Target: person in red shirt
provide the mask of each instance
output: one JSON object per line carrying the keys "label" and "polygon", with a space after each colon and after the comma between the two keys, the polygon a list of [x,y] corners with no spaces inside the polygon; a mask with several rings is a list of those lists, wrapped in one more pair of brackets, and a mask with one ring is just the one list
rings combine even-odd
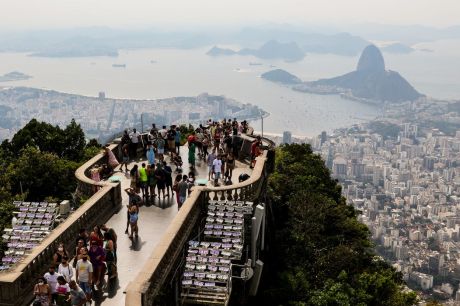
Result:
{"label": "person in red shirt", "polygon": [[196,141],[196,139],[195,132],[193,132],[188,136],[187,141],[189,146]]}
{"label": "person in red shirt", "polygon": [[261,139],[260,136],[257,136],[257,139],[252,143],[251,148],[251,163],[250,168],[253,169],[256,161],[256,157],[260,155],[261,153],[260,147],[261,143]]}

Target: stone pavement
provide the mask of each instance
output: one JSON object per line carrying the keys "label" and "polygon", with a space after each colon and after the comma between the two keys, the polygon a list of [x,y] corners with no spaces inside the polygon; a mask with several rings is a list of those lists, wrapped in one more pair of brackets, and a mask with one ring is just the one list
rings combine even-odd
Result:
{"label": "stone pavement", "polygon": [[[123,200],[123,208],[106,223],[108,227],[114,228],[118,236],[118,244],[117,251],[118,261],[117,265],[118,269],[118,280],[110,282],[104,292],[94,293],[95,305],[124,305],[125,299],[124,291],[129,282],[134,279],[141,270],[150,254],[151,254],[177,212],[177,205],[175,195],[170,195],[170,197],[165,199],[160,199],[156,198],[153,205],[145,205],[140,208],[139,219],[139,237],[133,241],[125,233],[127,221],[127,212],[128,196],[124,191],[130,184],[129,173],[116,172],[114,175],[121,177],[121,184]],[[238,176],[242,173],[246,173],[252,175],[248,165],[237,161],[232,178],[233,183],[238,182]],[[197,157],[196,162],[196,180],[207,178],[207,166],[205,161],[200,161]],[[179,151],[183,161],[183,174],[188,175],[189,171],[188,156],[188,150],[186,146],[182,146]],[[129,169],[136,163],[140,166],[146,157],[130,164]],[[173,173],[173,182],[176,175],[174,172],[176,166],[172,165]],[[169,155],[164,156],[169,165]]]}

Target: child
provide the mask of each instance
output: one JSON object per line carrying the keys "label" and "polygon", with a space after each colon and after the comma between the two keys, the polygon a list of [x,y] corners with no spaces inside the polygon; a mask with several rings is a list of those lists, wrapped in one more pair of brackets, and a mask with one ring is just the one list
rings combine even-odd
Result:
{"label": "child", "polygon": [[195,176],[193,171],[191,171],[191,173],[190,171],[187,179],[187,183],[189,187],[188,188],[188,192],[190,195],[191,189],[195,184]]}
{"label": "child", "polygon": [[172,159],[172,161],[176,167],[175,173],[176,172],[182,172],[182,165],[183,163],[181,158],[180,155],[176,154],[173,154]]}

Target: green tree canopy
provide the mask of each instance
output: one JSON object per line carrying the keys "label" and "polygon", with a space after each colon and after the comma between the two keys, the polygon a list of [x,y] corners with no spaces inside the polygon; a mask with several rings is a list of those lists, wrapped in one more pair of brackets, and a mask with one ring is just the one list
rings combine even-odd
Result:
{"label": "green tree canopy", "polygon": [[33,119],[14,135],[9,145],[8,142],[3,144],[3,149],[8,149],[13,156],[19,155],[22,150],[27,147],[34,147],[38,149],[42,152],[47,152],[56,154],[59,158],[64,158],[75,161],[80,161],[83,156],[86,143],[83,130],[82,130],[80,125],[76,123],[73,118],[71,122],[65,129],[62,129],[58,126],[53,126],[50,124]]}
{"label": "green tree canopy", "polygon": [[266,261],[259,298],[267,305],[413,305],[416,301],[416,294],[403,292],[402,275],[376,256],[369,235],[369,229],[357,220],[357,213],[354,208],[346,204],[341,195],[341,188],[331,177],[329,171],[320,157],[312,152],[310,146],[294,144],[280,147],[276,152],[275,171],[269,178],[269,199],[273,217],[269,228],[271,232],[270,241],[271,251]]}

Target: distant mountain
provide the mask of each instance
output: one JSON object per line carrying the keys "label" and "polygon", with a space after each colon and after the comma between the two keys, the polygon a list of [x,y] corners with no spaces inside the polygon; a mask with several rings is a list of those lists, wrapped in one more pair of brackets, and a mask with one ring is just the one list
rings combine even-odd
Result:
{"label": "distant mountain", "polygon": [[272,39],[263,45],[258,49],[241,49],[238,53],[242,55],[253,55],[259,58],[266,59],[284,59],[288,61],[297,61],[301,60],[305,57],[305,53],[295,42],[285,43],[281,43]]}
{"label": "distant mountain", "polygon": [[262,78],[270,81],[284,84],[289,85],[298,84],[302,82],[299,78],[292,74],[284,70],[280,69],[276,69],[265,73],[261,75]]}
{"label": "distant mountain", "polygon": [[305,53],[295,42],[285,43],[281,43],[275,40],[271,40],[262,45],[259,49],[254,49],[246,48],[236,51],[229,49],[220,48],[215,46],[209,50],[206,54],[211,56],[230,55],[238,54],[239,55],[251,55],[263,59],[283,59],[287,61],[297,61],[301,60],[305,57]]}
{"label": "distant mountain", "polygon": [[320,29],[300,28],[289,26],[274,25],[276,26],[252,27],[244,28],[238,33],[231,38],[233,42],[243,45],[249,45],[255,42],[267,41],[274,40],[282,42],[287,42],[291,41],[296,42],[303,51],[309,53],[318,53],[323,54],[327,53],[348,56],[354,56],[359,54],[363,48],[369,45],[369,41],[357,36],[346,33],[324,34],[314,31],[324,31]]}
{"label": "distant mountain", "polygon": [[393,102],[412,101],[422,96],[397,72],[389,70],[385,70],[385,65],[383,57],[379,49],[373,45],[369,45],[363,51],[358,63],[356,71],[351,72],[341,76],[329,79],[323,79],[313,82],[305,83],[296,89],[305,91],[314,92],[317,90],[323,93],[326,91],[330,93],[340,93],[344,90],[350,90],[353,97],[377,101],[388,101]]}
{"label": "distant mountain", "polygon": [[402,54],[406,54],[410,53],[414,51],[414,49],[406,45],[399,43],[395,43],[381,48],[381,51],[389,53]]}
{"label": "distant mountain", "polygon": [[215,56],[228,55],[232,55],[237,54],[237,52],[233,50],[224,48],[220,48],[216,46],[215,46],[209,50],[206,54],[210,56]]}

